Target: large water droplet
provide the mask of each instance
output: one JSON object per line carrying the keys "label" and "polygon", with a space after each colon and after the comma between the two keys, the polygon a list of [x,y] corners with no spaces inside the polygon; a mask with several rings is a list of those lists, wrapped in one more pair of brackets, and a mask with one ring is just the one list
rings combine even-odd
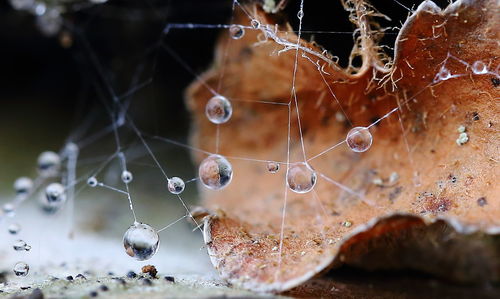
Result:
{"label": "large water droplet", "polygon": [[50,151],[45,151],[40,154],[38,158],[38,170],[40,175],[46,177],[51,176],[55,176],[58,172],[60,167],[60,163],[61,163],[59,155],[57,153]]}
{"label": "large water droplet", "polygon": [[66,200],[66,194],[64,186],[59,183],[51,183],[46,187],[44,195],[40,199],[41,205],[42,203],[42,208],[45,212],[50,213],[54,213],[58,211],[62,207]]}
{"label": "large water droplet", "polygon": [[124,233],[123,243],[127,254],[137,260],[141,261],[149,259],[156,253],[159,247],[159,243],[160,241],[159,236],[155,229],[150,226],[146,224],[140,223],[135,223]]}
{"label": "large water droplet", "polygon": [[199,175],[200,179],[204,186],[210,189],[215,190],[219,190],[227,186],[231,182],[233,174],[232,167],[227,159],[220,155],[211,155],[203,160],[199,168]]}
{"label": "large water droplet", "polygon": [[287,184],[290,189],[294,192],[299,193],[306,193],[312,190],[316,184],[317,178],[316,172],[312,168],[309,164],[302,162],[297,162],[299,163],[294,163],[289,166],[287,173]]}
{"label": "large water droplet", "polygon": [[365,152],[371,147],[372,143],[372,136],[369,130],[365,127],[355,127],[349,131],[346,138],[346,142],[350,149],[355,152]]}

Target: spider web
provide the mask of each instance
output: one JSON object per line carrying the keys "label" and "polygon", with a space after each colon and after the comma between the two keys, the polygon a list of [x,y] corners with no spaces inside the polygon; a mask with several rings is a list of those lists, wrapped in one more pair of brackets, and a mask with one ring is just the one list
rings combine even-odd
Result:
{"label": "spider web", "polygon": [[[160,10],[154,13],[158,18],[166,20],[158,39],[148,50],[141,49],[142,62],[135,64],[132,78],[128,78],[129,85],[117,84],[119,75],[106,68],[100,55],[94,49],[93,41],[88,39],[85,26],[75,25],[62,18],[61,30],[68,31],[86,55],[82,62],[82,67],[91,84],[100,102],[94,109],[80,109],[82,116],[62,147],[58,152],[63,161],[63,172],[48,181],[61,181],[65,186],[68,198],[64,211],[69,235],[74,234],[74,205],[83,191],[88,192],[87,178],[96,178],[98,182],[93,194],[105,194],[108,190],[123,198],[122,204],[130,206],[131,222],[148,222],[148,216],[138,211],[137,204],[140,196],[135,194],[135,177],[141,177],[140,167],[152,167],[161,178],[164,195],[169,197],[169,208],[175,204],[177,216],[154,228],[159,233],[173,229],[178,223],[187,218],[194,222],[194,233],[202,232],[201,226],[192,215],[189,206],[192,201],[186,201],[183,193],[175,195],[169,194],[166,188],[169,179],[177,175],[179,166],[161,151],[166,146],[206,155],[219,154],[224,156],[230,161],[243,161],[264,168],[270,160],[282,166],[283,185],[275,188],[281,190],[282,198],[281,218],[277,256],[280,266],[284,255],[283,241],[288,221],[291,216],[287,214],[288,197],[291,191],[285,179],[291,165],[298,162],[312,164],[326,155],[333,155],[338,148],[347,146],[345,139],[336,140],[319,152],[311,152],[305,139],[301,119],[301,98],[296,89],[296,79],[301,76],[300,65],[311,64],[315,66],[324,83],[324,100],[340,107],[337,118],[348,123],[350,128],[362,125],[369,130],[393,117],[399,122],[407,153],[406,158],[413,169],[414,183],[418,185],[420,173],[412,158],[413,146],[407,138],[408,129],[403,124],[401,110],[410,105],[423,92],[445,81],[472,75],[499,77],[498,68],[485,62],[465,61],[450,54],[442,63],[432,82],[410,97],[398,102],[382,116],[367,124],[352,124],[350,116],[341,107],[344,100],[337,97],[327,80],[325,67],[330,65],[332,60],[339,60],[326,51],[320,52],[303,45],[300,38],[316,36],[335,36],[342,39],[359,39],[360,29],[350,31],[314,30],[303,30],[304,24],[308,22],[308,7],[315,4],[302,0],[297,3],[295,20],[296,28],[291,32],[278,31],[276,24],[266,24],[243,4],[236,0],[232,2],[232,13],[228,23],[204,23],[174,22]],[[193,69],[182,54],[177,51],[182,45],[171,46],[169,36],[173,34],[195,33],[201,35],[208,31],[229,34],[234,25],[246,32],[257,31],[261,39],[255,41],[255,46],[270,43],[275,44],[280,50],[269,55],[280,55],[293,51],[295,58],[290,85],[290,98],[276,101],[259,101],[229,97],[234,109],[238,109],[240,103],[263,105],[276,112],[286,114],[287,123],[282,129],[286,142],[285,155],[279,158],[271,157],[226,155],[221,150],[223,144],[232,141],[221,138],[221,131],[226,126],[232,126],[231,121],[223,125],[216,125],[216,135],[208,137],[213,140],[213,148],[198,148],[188,144],[186,136],[165,136],[149,130],[141,128],[139,123],[149,116],[137,116],[145,90],[152,89],[156,82],[155,77],[161,69],[160,54],[167,54],[187,72],[195,81],[200,83],[214,96],[226,94],[221,82],[225,75],[224,67],[234,39],[228,39],[223,47],[222,69],[217,87],[206,83],[200,71]],[[376,204],[364,198],[364,191],[340,182],[315,166],[319,184],[330,184],[377,210]],[[329,213],[318,193],[314,189],[307,195],[312,197],[312,212],[317,220],[322,238],[328,238],[323,224]],[[36,197],[47,180],[37,176],[32,192],[28,196],[18,197],[8,203],[13,205],[17,214],[22,213],[23,202]],[[133,168],[134,181],[122,184],[117,178],[123,172]],[[382,27],[373,33],[395,38],[398,28]],[[183,178],[186,184],[186,191],[195,190],[199,178],[195,175]],[[255,22],[255,26],[234,23],[236,13],[247,15],[249,23]],[[350,62],[346,66],[354,73],[359,70],[355,55],[341,60]],[[468,72],[454,73],[450,71],[449,64],[459,64]],[[414,11],[414,3],[407,5],[401,1],[392,0],[410,13]],[[381,60],[387,64],[375,66],[381,69],[390,69],[392,60],[388,57]],[[391,72],[388,77],[377,79],[382,83],[397,80]],[[296,156],[289,150],[298,144],[301,153]],[[86,7],[73,6],[74,11],[85,11]],[[3,221],[12,222],[15,218],[4,216]],[[297,38],[287,39],[287,33],[296,34]],[[76,145],[78,150],[69,150],[67,145]],[[352,8],[354,4],[346,0],[346,8]],[[176,111],[167,111],[166,117],[173,115]],[[234,176],[242,175],[235,167]],[[436,34],[439,34],[439,23],[436,27]],[[103,119],[101,111],[105,111]]]}

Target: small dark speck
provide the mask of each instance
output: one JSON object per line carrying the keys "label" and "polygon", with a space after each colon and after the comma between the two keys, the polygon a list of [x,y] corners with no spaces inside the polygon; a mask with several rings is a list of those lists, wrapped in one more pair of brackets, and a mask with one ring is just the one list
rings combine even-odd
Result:
{"label": "small dark speck", "polygon": [[79,274],[74,278],[79,279],[86,279],[86,278],[83,274]]}
{"label": "small dark speck", "polygon": [[433,149],[430,150],[431,153],[434,153],[437,152]]}
{"label": "small dark speck", "polygon": [[28,297],[28,299],[43,299],[44,297],[44,295],[42,291],[40,290],[42,289],[37,288],[32,291],[32,292]]}
{"label": "small dark speck", "polygon": [[105,285],[101,285],[100,288],[100,290],[105,292],[109,290],[109,288]]}
{"label": "small dark speck", "polygon": [[73,279],[73,276],[69,275],[71,276],[67,276],[66,279],[66,280],[71,281],[73,281],[74,277]]}
{"label": "small dark speck", "polygon": [[20,287],[21,290],[26,290],[32,288],[28,286],[26,287]]}
{"label": "small dark speck", "polygon": [[137,276],[137,274],[133,271],[129,271],[126,276],[129,278],[136,278]]}
{"label": "small dark speck", "polygon": [[142,280],[142,284],[145,285],[150,286],[152,285],[152,281],[150,279],[146,278]]}
{"label": "small dark speck", "polygon": [[487,204],[487,201],[485,197],[481,197],[477,200],[477,204],[482,207]]}
{"label": "small dark speck", "polygon": [[449,181],[452,183],[456,183],[458,179],[457,178],[457,177],[451,174],[448,176]]}
{"label": "small dark speck", "polygon": [[478,121],[480,118],[478,112],[473,112],[472,115],[472,120],[474,121]]}
{"label": "small dark speck", "polygon": [[494,87],[496,87],[500,86],[500,79],[493,77],[495,78],[491,78],[491,81]]}
{"label": "small dark speck", "polygon": [[5,272],[0,272],[0,283],[4,283],[7,282],[7,278],[5,277],[7,277],[7,273],[4,271]]}
{"label": "small dark speck", "polygon": [[109,277],[110,276],[114,276],[114,272],[108,272]]}
{"label": "small dark speck", "polygon": [[175,278],[172,276],[166,276],[164,277],[166,281],[174,283],[175,282]]}
{"label": "small dark speck", "polygon": [[90,297],[97,297],[98,295],[97,291],[91,291],[89,294]]}

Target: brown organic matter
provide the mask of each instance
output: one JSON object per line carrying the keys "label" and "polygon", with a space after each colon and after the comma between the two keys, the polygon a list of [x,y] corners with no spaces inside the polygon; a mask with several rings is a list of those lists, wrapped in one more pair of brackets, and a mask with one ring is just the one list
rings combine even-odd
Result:
{"label": "brown organic matter", "polygon": [[[210,123],[204,115],[205,104],[213,96],[207,85],[232,101],[233,115],[229,122],[219,126],[219,154],[226,156],[233,166],[234,178],[227,188],[214,192],[203,188],[203,206],[214,212],[205,218],[205,240],[212,262],[223,278],[238,286],[259,291],[285,291],[332,267],[338,267],[345,264],[368,269],[415,269],[460,282],[500,282],[500,194],[498,165],[500,140],[498,130],[499,100],[498,73],[500,57],[499,43],[499,4],[496,0],[456,1],[443,11],[430,1],[423,2],[404,24],[396,40],[394,60],[390,62],[377,45],[376,11],[364,1],[354,0],[344,2],[360,32],[352,56],[362,56],[362,67],[342,69],[317,45],[301,40],[297,58],[295,47],[285,46],[283,40],[293,45],[298,41],[289,26],[262,11],[257,5],[245,7],[262,25],[279,23],[274,37],[269,33],[265,41],[265,29],[247,30],[243,39],[231,40],[225,33],[219,41],[213,66],[187,92],[188,104],[194,116],[193,145],[209,152],[216,152],[217,126]],[[301,130],[306,158],[318,174],[318,181],[313,191],[297,195],[286,188],[286,162],[304,161],[300,135]],[[373,139],[372,147],[364,153],[354,153],[342,142],[350,129],[357,126],[369,126],[379,119],[370,129]],[[475,61],[483,61],[489,70],[488,74],[474,74],[471,69]],[[266,160],[282,162],[281,170],[275,174],[267,172]],[[234,22],[250,26],[250,18],[240,12]],[[291,92],[296,58],[298,62],[295,82],[296,100]],[[193,152],[196,162],[206,157],[205,152]],[[451,77],[442,76],[440,81],[436,74],[449,69]],[[457,141],[464,128],[468,140]],[[256,101],[276,102],[280,104],[268,104]],[[288,134],[290,138],[290,151],[288,155]]]}

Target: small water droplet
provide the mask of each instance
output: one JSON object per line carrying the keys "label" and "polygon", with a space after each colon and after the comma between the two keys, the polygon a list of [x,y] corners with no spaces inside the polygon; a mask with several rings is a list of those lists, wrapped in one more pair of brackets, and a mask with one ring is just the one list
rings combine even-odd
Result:
{"label": "small water droplet", "polygon": [[38,171],[41,176],[45,177],[54,176],[58,173],[60,166],[61,160],[60,162],[60,157],[57,153],[50,151],[45,151],[40,154],[38,158]]}
{"label": "small water droplet", "polygon": [[23,262],[20,262],[16,263],[13,269],[13,271],[16,276],[20,276],[24,277],[24,276],[28,275],[29,271],[29,265]]}
{"label": "small water droplet", "polygon": [[46,187],[45,191],[44,196],[41,196],[40,200],[42,207],[44,211],[50,214],[56,212],[62,207],[66,200],[66,195],[64,186],[59,183],[51,183]]}
{"label": "small water droplet", "polygon": [[240,25],[231,25],[229,29],[229,31],[231,38],[236,40],[240,39],[244,36],[245,32],[245,29]]}
{"label": "small water droplet", "polygon": [[168,180],[168,190],[173,194],[179,194],[183,192],[185,188],[185,183],[181,178],[177,177],[173,177]]}
{"label": "small water droplet", "polygon": [[133,176],[131,172],[130,171],[124,170],[123,172],[122,170],[121,178],[123,182],[127,184],[131,182],[132,182],[133,178]]}
{"label": "small water droplet", "polygon": [[21,177],[15,180],[14,185],[13,185],[17,195],[28,195],[31,190],[33,186],[33,182],[30,178],[26,177]]}
{"label": "small water droplet", "polygon": [[481,61],[475,61],[472,66],[472,70],[474,74],[487,74],[488,72],[487,66]]}
{"label": "small water droplet", "polygon": [[280,168],[280,164],[276,162],[273,161],[269,161],[267,164],[267,168],[268,172],[273,173],[273,174],[278,172]]}
{"label": "small water droplet", "polygon": [[96,178],[94,177],[90,177],[89,179],[88,177],[87,184],[88,186],[92,187],[96,187],[98,184],[98,182]]}
{"label": "small water droplet", "polygon": [[19,233],[21,229],[21,226],[17,223],[13,223],[8,226],[8,232],[13,235],[15,235]]}

